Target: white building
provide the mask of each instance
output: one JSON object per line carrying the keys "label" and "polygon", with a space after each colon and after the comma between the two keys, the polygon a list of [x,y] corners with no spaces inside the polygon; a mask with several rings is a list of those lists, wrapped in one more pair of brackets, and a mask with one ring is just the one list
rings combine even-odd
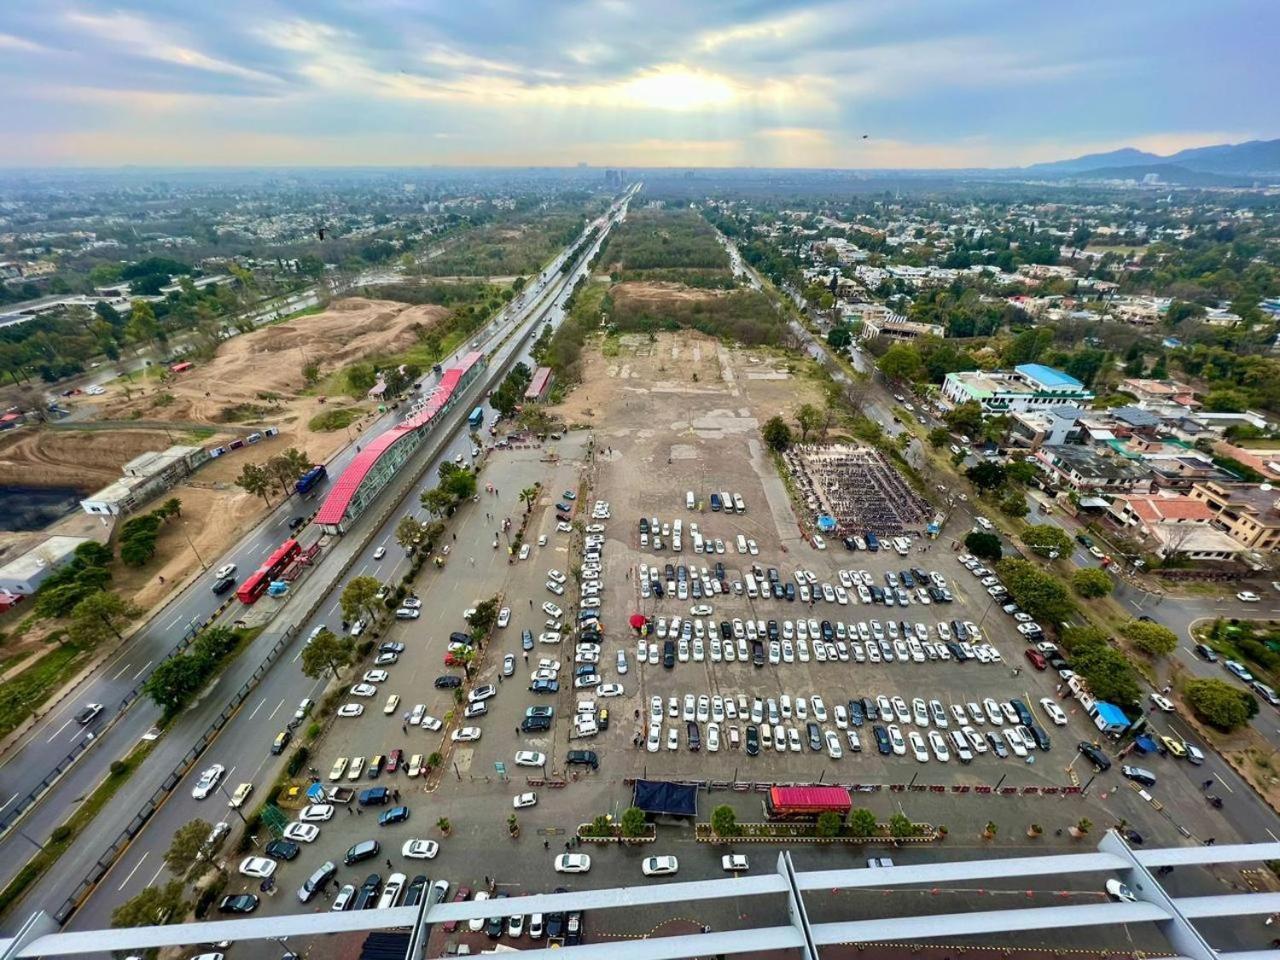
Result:
{"label": "white building", "polygon": [[952,406],[971,401],[979,402],[986,414],[1002,414],[1071,405],[1083,406],[1094,398],[1094,394],[1079,381],[1063,372],[1041,364],[1021,364],[1012,373],[973,371],[948,373],[944,381],[941,394],[945,402]]}
{"label": "white building", "polygon": [[76,548],[90,539],[81,537],[52,536],[34,548],[0,567],[0,592],[16,595],[32,595],[52,572],[70,560]]}

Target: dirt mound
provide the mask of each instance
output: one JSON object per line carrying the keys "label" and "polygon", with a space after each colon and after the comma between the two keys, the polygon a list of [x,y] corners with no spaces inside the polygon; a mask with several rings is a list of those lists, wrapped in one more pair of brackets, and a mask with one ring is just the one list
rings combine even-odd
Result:
{"label": "dirt mound", "polygon": [[142,415],[214,423],[238,421],[271,423],[288,417],[290,401],[301,400],[306,385],[302,369],[309,363],[317,363],[321,376],[364,358],[395,353],[415,344],[419,328],[432,326],[448,313],[442,306],[409,306],[393,302],[352,298],[337,302],[324,312],[264,328],[226,341],[212,360],[197,363],[191,371],[169,377],[161,384],[129,397],[116,395],[103,404],[105,415],[115,417],[141,411]]}
{"label": "dirt mound", "polygon": [[683,284],[665,281],[628,281],[614,285],[609,292],[615,301],[632,301],[649,304],[657,304],[675,301],[691,301],[717,299],[727,291],[689,287]]}
{"label": "dirt mound", "polygon": [[120,478],[122,465],[145,452],[165,449],[181,439],[171,440],[166,431],[133,429],[95,431],[87,430],[24,429],[0,436],[0,484],[20,486],[64,486],[91,492]]}

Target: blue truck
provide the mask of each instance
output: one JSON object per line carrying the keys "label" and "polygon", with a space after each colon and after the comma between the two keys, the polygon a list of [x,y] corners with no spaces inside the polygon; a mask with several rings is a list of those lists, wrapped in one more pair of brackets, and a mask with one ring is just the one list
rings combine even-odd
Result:
{"label": "blue truck", "polygon": [[483,406],[477,406],[468,417],[468,421],[472,429],[477,429],[482,425],[484,418],[484,410]]}
{"label": "blue truck", "polygon": [[295,484],[296,493],[304,494],[310,491],[314,486],[327,477],[327,471],[325,466],[321,464],[315,465],[298,479]]}

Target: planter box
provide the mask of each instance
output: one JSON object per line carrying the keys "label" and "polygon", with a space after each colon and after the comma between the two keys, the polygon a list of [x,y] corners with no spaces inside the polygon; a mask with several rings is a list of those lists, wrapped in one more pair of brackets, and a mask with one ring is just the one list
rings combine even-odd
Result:
{"label": "planter box", "polygon": [[777,823],[741,823],[737,825],[741,833],[731,837],[722,837],[714,833],[709,823],[700,823],[695,826],[695,840],[702,843],[732,844],[749,843],[854,844],[914,844],[936,842],[942,837],[932,825],[921,823],[914,824],[920,833],[912,837],[894,838],[889,834],[887,825],[881,824],[877,833],[866,837],[856,837],[848,834],[829,837],[817,837],[815,824]]}
{"label": "planter box", "polygon": [[591,824],[580,824],[576,831],[576,835],[580,842],[601,844],[616,843],[631,845],[650,843],[656,841],[656,826],[652,824],[647,825],[648,835],[625,838],[621,836],[617,827],[613,836],[590,836],[586,833],[590,828]]}

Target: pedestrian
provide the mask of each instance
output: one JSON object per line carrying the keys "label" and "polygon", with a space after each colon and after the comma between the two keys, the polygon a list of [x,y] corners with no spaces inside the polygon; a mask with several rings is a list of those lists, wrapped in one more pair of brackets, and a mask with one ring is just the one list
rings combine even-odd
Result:
{"label": "pedestrian", "polygon": [[394,800],[398,802],[400,799],[400,793],[398,789],[393,789],[392,794]]}
{"label": "pedestrian", "polygon": [[500,685],[503,681],[503,676],[501,673],[498,678]]}
{"label": "pedestrian", "polygon": [[528,651],[524,651],[523,653],[524,661],[527,663],[529,659],[529,655]]}
{"label": "pedestrian", "polygon": [[390,858],[387,858],[386,861],[387,866],[388,870],[394,869],[393,868],[393,864]]}
{"label": "pedestrian", "polygon": [[491,882],[489,877],[486,875],[484,878],[484,882],[486,887],[490,885]]}
{"label": "pedestrian", "polygon": [[544,840],[544,850],[549,849],[549,840],[545,839]]}
{"label": "pedestrian", "polygon": [[565,841],[565,849],[566,851],[570,850],[571,846],[569,842]]}
{"label": "pedestrian", "polygon": [[532,608],[533,605],[532,598],[529,598],[528,603],[529,603],[529,607]]}
{"label": "pedestrian", "polygon": [[1216,838],[1210,836],[1205,842],[1205,846],[1213,846],[1216,842]]}
{"label": "pedestrian", "polygon": [[361,807],[357,806],[355,810],[355,811],[358,816],[362,816],[363,811]]}
{"label": "pedestrian", "polygon": [[515,729],[516,736],[517,735],[519,735],[520,731],[520,729],[518,725]]}
{"label": "pedestrian", "polygon": [[1167,694],[1171,692],[1171,685],[1166,685],[1162,690],[1162,694]]}
{"label": "pedestrian", "polygon": [[165,579],[162,575],[158,577],[159,583],[163,585],[165,583]]}
{"label": "pedestrian", "polygon": [[455,542],[457,540],[457,536],[456,532],[452,534],[452,537]]}
{"label": "pedestrian", "polygon": [[1212,787],[1214,783],[1214,779],[1208,779],[1202,783],[1202,790]]}

